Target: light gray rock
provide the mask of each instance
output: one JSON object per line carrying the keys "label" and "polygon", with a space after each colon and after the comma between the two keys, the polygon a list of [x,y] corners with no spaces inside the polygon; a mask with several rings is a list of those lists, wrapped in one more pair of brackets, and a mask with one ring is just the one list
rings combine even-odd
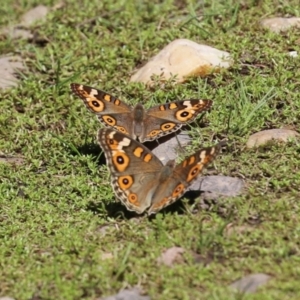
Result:
{"label": "light gray rock", "polygon": [[205,76],[221,68],[228,68],[233,62],[229,53],[206,45],[202,45],[187,39],[177,39],[170,43],[164,48],[145,65],[134,74],[132,76],[130,80],[132,82],[142,82],[149,85],[153,84],[152,76],[155,75],[160,77],[161,81],[165,81],[176,75],[176,79],[177,83],[184,82],[189,76]]}
{"label": "light gray rock", "polygon": [[245,293],[255,293],[259,286],[266,284],[271,278],[271,276],[262,273],[259,273],[255,274],[249,275],[238,280],[234,282],[230,285],[230,287],[236,289],[240,292]]}
{"label": "light gray rock", "polygon": [[49,11],[49,8],[43,5],[39,5],[34,8],[30,10],[23,15],[21,19],[21,24],[25,26],[29,26],[31,25],[37,21],[45,18]]}
{"label": "light gray rock", "polygon": [[49,8],[43,5],[39,5],[25,13],[21,18],[21,22],[19,24],[1,28],[0,33],[1,34],[6,36],[11,39],[32,39],[34,35],[33,34],[28,28],[30,26],[34,23],[39,20],[44,19],[49,11]]}
{"label": "light gray rock", "polygon": [[288,129],[272,129],[268,130],[264,130],[256,133],[250,136],[246,144],[247,148],[253,148],[258,147],[267,143],[273,140],[275,141],[286,142],[290,139],[292,139],[299,138],[300,136],[296,131]]}
{"label": "light gray rock", "polygon": [[144,296],[140,295],[140,291],[138,288],[135,288],[131,289],[127,289],[121,290],[118,294],[96,300],[150,300],[152,299],[148,296]]}
{"label": "light gray rock", "polygon": [[232,197],[237,196],[242,193],[244,187],[244,183],[241,179],[233,177],[220,175],[214,175],[210,176],[200,177],[188,188],[188,191],[200,191],[209,192],[213,194],[211,196],[205,195],[209,198],[223,196],[228,197]]}
{"label": "light gray rock", "polygon": [[[177,158],[179,153],[180,153],[180,149],[185,147],[191,142],[191,138],[186,131],[183,131],[178,134],[169,135],[165,137],[163,137],[157,141],[151,142],[151,145],[152,145],[157,146],[151,151],[163,162],[161,163],[166,164],[169,160],[173,160]],[[149,142],[145,145],[148,147]]]}
{"label": "light gray rock", "polygon": [[295,27],[300,28],[300,18],[295,17],[289,18],[283,18],[279,17],[277,18],[273,18],[263,19],[260,24],[261,24],[261,26],[268,29],[273,32],[278,33],[281,31],[286,31],[292,27]]}
{"label": "light gray rock", "polygon": [[185,251],[185,249],[181,247],[178,247],[174,246],[165,250],[157,260],[158,264],[163,264],[170,267],[177,261],[181,261],[182,259],[182,255]]}
{"label": "light gray rock", "polygon": [[25,68],[22,61],[21,57],[17,56],[4,56],[0,57],[0,88],[4,89],[9,88],[15,86],[17,86],[18,78],[17,80],[16,74]]}
{"label": "light gray rock", "polygon": [[12,26],[3,28],[0,33],[5,35],[6,36],[11,39],[29,39],[33,38],[33,35],[31,31],[22,27],[18,25],[16,26]]}

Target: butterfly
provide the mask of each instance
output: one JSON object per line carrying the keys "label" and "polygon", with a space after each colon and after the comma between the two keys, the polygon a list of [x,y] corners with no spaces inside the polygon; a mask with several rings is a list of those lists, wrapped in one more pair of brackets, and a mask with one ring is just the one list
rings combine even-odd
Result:
{"label": "butterfly", "polygon": [[118,131],[138,140],[142,143],[146,141],[151,141],[157,139],[162,136],[169,134],[178,130],[185,124],[193,121],[198,114],[208,110],[212,105],[213,101],[206,99],[197,100],[195,99],[172,102],[155,106],[149,109],[145,109],[140,103],[133,107],[129,106],[115,97],[95,88],[75,83],[70,85],[72,91],[83,100],[87,108],[92,112],[96,114],[100,122],[107,127],[111,127]]}
{"label": "butterfly", "polygon": [[155,213],[179,199],[201,172],[204,167],[214,160],[224,142],[222,142],[213,147],[203,148],[187,158],[179,164],[175,166],[175,162],[172,160],[165,165],[147,148],[144,145],[120,132],[107,128],[99,129],[98,136],[98,141],[105,154],[107,164],[111,174],[111,181],[112,187],[117,197],[130,211],[134,211],[139,214],[147,211],[148,215]]}

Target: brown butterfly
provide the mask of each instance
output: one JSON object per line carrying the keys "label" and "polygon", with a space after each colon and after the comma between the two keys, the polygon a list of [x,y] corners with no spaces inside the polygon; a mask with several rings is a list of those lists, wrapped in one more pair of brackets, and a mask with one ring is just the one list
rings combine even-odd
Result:
{"label": "brown butterfly", "polygon": [[145,109],[140,103],[133,108],[113,96],[95,88],[75,83],[71,83],[71,90],[82,99],[89,110],[96,114],[100,122],[107,127],[111,127],[141,142],[150,141],[179,130],[185,124],[193,121],[199,113],[206,111],[212,106],[213,101],[206,99],[196,100],[196,99],[177,101],[155,106],[149,109]]}
{"label": "brown butterfly", "polygon": [[219,143],[215,146],[201,149],[176,166],[174,161],[170,161],[165,165],[147,148],[142,144],[126,135],[112,129],[105,128],[99,130],[98,137],[98,141],[105,154],[107,164],[111,174],[111,181],[112,187],[116,195],[125,206],[130,210],[140,214],[147,210],[148,214],[156,213],[163,208],[171,204],[180,198],[201,172],[203,168],[211,162],[215,158],[224,142]]}

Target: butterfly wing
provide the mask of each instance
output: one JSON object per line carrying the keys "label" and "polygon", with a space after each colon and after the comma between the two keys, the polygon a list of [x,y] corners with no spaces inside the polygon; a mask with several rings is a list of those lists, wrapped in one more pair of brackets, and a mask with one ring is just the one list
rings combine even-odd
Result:
{"label": "butterfly wing", "polygon": [[213,161],[219,152],[221,148],[221,146],[225,144],[222,142],[212,147],[204,148],[198,151],[194,154],[187,158],[173,169],[172,175],[167,178],[163,184],[161,184],[155,192],[150,209],[148,210],[148,214],[156,213],[163,208],[171,204],[180,198],[184,194],[187,189],[194,181],[206,166]]}
{"label": "butterfly wing", "polygon": [[103,91],[96,89],[92,87],[79,84],[75,83],[71,83],[70,87],[73,93],[81,98],[86,106],[89,110],[97,115],[98,119],[104,126],[108,127],[112,127],[117,130],[121,132],[130,136],[134,135],[133,134],[132,127],[132,108],[128,105],[121,101],[117,98]]}
{"label": "butterfly wing", "polygon": [[191,122],[195,119],[198,114],[208,110],[212,105],[213,101],[206,99],[196,100],[195,98],[190,100],[176,101],[152,107],[146,111],[146,116],[144,122],[144,133],[138,138],[141,142],[153,140],[165,135],[169,134],[178,130],[184,125]]}
{"label": "butterfly wing", "polygon": [[111,172],[111,183],[116,195],[127,208],[129,210],[139,213],[143,213],[151,204],[152,198],[158,185],[159,173],[163,166],[159,159],[151,153],[151,151],[141,144],[133,139],[119,132],[107,128],[103,129],[100,129],[98,135],[98,141],[105,154],[107,164]]}

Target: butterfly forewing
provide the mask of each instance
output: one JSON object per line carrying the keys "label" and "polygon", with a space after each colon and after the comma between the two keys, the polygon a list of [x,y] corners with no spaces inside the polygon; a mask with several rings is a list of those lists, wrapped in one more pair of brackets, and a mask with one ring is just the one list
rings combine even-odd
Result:
{"label": "butterfly forewing", "polygon": [[172,102],[155,106],[147,110],[139,103],[134,108],[126,104],[115,97],[103,91],[82,84],[72,83],[71,86],[73,93],[80,97],[90,111],[96,114],[99,120],[104,126],[113,128],[118,131],[142,142],[155,140],[162,136],[167,135],[180,129],[185,124],[193,121],[199,113],[203,112],[209,109],[213,103],[212,100],[203,99],[199,100],[193,99],[189,100],[177,101]]}
{"label": "butterfly forewing", "polygon": [[[169,134],[177,131],[184,125],[191,122],[196,118],[198,114],[208,110],[212,105],[213,101],[206,99],[196,100],[195,98],[190,100],[176,101],[156,106],[151,108],[146,111],[145,126],[145,131],[141,139],[145,141],[150,141]],[[148,129],[151,128],[151,131]]]}
{"label": "butterfly forewing", "polygon": [[131,112],[131,107],[117,98],[105,92],[95,88],[88,86],[76,83],[72,83],[70,86],[73,93],[81,98],[84,102],[88,109],[94,113],[98,114],[117,113],[122,113]]}
{"label": "butterfly forewing", "polygon": [[[206,111],[210,109],[214,101],[207,99],[190,99],[188,100],[184,100],[171,102],[155,106],[147,110],[147,115],[154,116],[161,119],[166,119],[178,123],[184,123],[182,124],[188,123],[194,120],[198,114]],[[166,111],[170,114],[166,117]]]}
{"label": "butterfly forewing", "polygon": [[96,89],[92,87],[79,84],[73,82],[70,86],[73,93],[80,97],[83,101],[86,106],[89,110],[97,115],[99,121],[105,126],[114,128],[114,129],[130,136],[134,135],[133,134],[132,126],[128,126],[128,120],[130,120],[132,113],[132,108],[117,98],[103,91]]}

